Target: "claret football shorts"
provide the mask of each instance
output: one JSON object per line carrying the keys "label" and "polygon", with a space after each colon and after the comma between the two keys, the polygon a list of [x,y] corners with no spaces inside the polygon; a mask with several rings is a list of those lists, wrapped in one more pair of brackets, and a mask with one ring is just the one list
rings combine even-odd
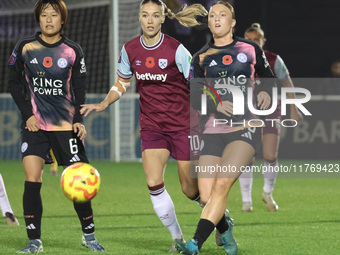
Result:
{"label": "claret football shorts", "polygon": [[141,146],[141,150],[143,151],[147,149],[165,149],[169,150],[171,156],[176,160],[189,161],[196,158],[198,159],[199,151],[191,150],[190,143],[190,134],[189,130],[178,131],[174,132],[164,132],[156,130],[141,130],[140,134],[142,143]]}

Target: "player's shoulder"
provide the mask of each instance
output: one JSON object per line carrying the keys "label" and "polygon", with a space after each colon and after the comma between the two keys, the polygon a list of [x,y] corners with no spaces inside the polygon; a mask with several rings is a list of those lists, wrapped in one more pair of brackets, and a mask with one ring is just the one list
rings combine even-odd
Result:
{"label": "player's shoulder", "polygon": [[276,59],[278,56],[279,55],[275,53],[267,50],[264,51],[264,52],[268,60],[269,59]]}
{"label": "player's shoulder", "polygon": [[22,49],[25,45],[37,40],[36,36],[31,36],[27,37],[24,37],[18,40],[17,45],[16,43],[15,49],[17,50],[21,48]]}
{"label": "player's shoulder", "polygon": [[138,36],[129,41],[124,44],[124,48],[126,49],[133,48],[136,46],[140,45],[141,44],[142,36],[140,36],[142,35]]}
{"label": "player's shoulder", "polygon": [[180,44],[181,46],[181,43],[179,41],[172,37],[166,34],[164,34],[164,42],[168,44],[169,45],[171,46],[169,47],[175,48],[177,49]]}
{"label": "player's shoulder", "polygon": [[63,36],[64,43],[73,49],[78,53],[81,53],[82,55],[82,51],[83,52],[81,47],[80,44],[72,40],[65,36]]}
{"label": "player's shoulder", "polygon": [[259,45],[248,39],[243,38],[239,37],[234,37],[234,40],[237,42],[235,43],[244,44],[248,46],[252,47],[256,50],[261,50],[261,47],[260,49]]}

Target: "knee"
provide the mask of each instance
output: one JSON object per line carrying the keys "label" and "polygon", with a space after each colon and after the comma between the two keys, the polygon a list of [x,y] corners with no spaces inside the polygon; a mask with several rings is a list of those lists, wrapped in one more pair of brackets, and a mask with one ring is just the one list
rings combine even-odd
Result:
{"label": "knee", "polygon": [[274,162],[277,158],[277,150],[267,150],[269,151],[264,151],[263,154],[263,159],[268,162]]}
{"label": "knee", "polygon": [[277,160],[277,152],[275,151],[270,151],[272,152],[267,152],[263,154],[264,160],[268,162],[273,162]]}
{"label": "knee", "polygon": [[156,175],[146,174],[146,181],[148,186],[151,187],[157,186],[163,183],[164,183],[164,179],[161,175],[157,175],[156,177]]}
{"label": "knee", "polygon": [[233,179],[224,179],[220,178],[219,180],[218,178],[213,188],[213,190],[219,194],[221,194],[228,193],[235,180]]}

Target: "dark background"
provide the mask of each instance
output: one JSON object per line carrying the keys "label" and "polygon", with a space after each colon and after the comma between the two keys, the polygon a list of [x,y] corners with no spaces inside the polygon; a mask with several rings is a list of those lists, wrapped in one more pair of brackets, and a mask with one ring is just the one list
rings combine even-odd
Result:
{"label": "dark background", "polygon": [[237,26],[236,35],[243,36],[244,31],[254,22],[259,22],[265,33],[267,40],[265,48],[278,54],[282,57],[290,71],[292,77],[325,77],[329,76],[329,71],[332,60],[340,59],[340,0],[334,0],[311,1],[303,0],[235,0],[234,4],[237,22]]}
{"label": "dark background", "polygon": [[[242,37],[246,28],[255,22],[260,23],[265,33],[267,42],[264,48],[280,55],[286,64],[292,77],[301,77],[305,78],[318,77],[330,77],[330,62],[340,58],[340,0],[325,0],[321,1],[295,0],[233,0],[237,21],[235,35]],[[109,9],[106,5],[97,7],[73,9],[69,11],[69,19],[64,31],[67,36],[81,45],[85,55],[88,72],[88,82],[87,93],[106,93],[110,86],[109,81],[109,56],[108,52],[109,16]],[[0,93],[7,93],[7,62],[16,43],[20,38],[33,35],[35,30],[39,30],[32,13],[0,16]],[[206,25],[191,29],[185,28],[172,20],[167,19],[162,30],[180,41],[193,54],[199,50],[208,40],[210,33]],[[216,0],[167,0],[167,5],[176,13],[178,8],[185,3],[189,4],[200,3],[208,7]],[[322,85],[317,88],[308,88],[315,94],[323,93]],[[131,19],[138,19],[136,8],[131,10]],[[121,33],[128,32],[122,29]],[[127,14],[122,12],[122,16]]]}
{"label": "dark background", "polygon": [[[244,37],[244,32],[252,23],[256,22],[260,23],[267,39],[264,49],[272,51],[280,55],[286,64],[290,72],[292,77],[330,77],[330,66],[333,61],[340,58],[340,0],[334,0],[313,1],[303,0],[235,0],[231,1],[235,9],[237,25],[236,23],[235,36]],[[206,35],[210,33],[208,29],[197,28],[191,29],[192,34],[185,33],[186,29],[181,26],[175,21],[167,19],[163,31],[174,37],[184,44],[192,54],[202,47],[206,41]],[[203,4],[208,8],[215,1],[209,0],[177,0],[178,4],[186,3],[189,5],[193,3],[199,3]]]}

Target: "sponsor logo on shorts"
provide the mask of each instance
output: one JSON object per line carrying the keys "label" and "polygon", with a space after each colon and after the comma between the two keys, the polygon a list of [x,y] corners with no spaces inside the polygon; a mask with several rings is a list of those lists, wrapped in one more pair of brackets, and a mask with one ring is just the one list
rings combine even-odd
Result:
{"label": "sponsor logo on shorts", "polygon": [[201,141],[200,151],[202,151],[205,145],[204,140]]}
{"label": "sponsor logo on shorts", "polygon": [[24,142],[21,147],[21,152],[23,153],[27,150],[28,146],[28,143],[26,142]]}

